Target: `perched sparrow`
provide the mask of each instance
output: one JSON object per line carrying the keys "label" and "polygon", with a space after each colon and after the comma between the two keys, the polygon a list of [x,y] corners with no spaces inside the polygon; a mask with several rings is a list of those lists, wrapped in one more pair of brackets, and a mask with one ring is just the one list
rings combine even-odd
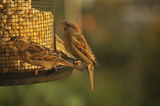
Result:
{"label": "perched sparrow", "polygon": [[13,42],[13,46],[16,47],[16,51],[18,55],[20,58],[21,59],[25,62],[29,63],[33,65],[40,66],[42,66],[42,68],[37,70],[35,74],[37,74],[38,70],[47,70],[53,68],[55,68],[56,71],[56,66],[61,65],[63,65],[71,67],[81,71],[83,71],[83,68],[76,66],[62,58],[62,57],[55,52],[54,52],[48,48],[45,47],[37,43],[33,42],[29,41],[31,40],[25,39],[24,37],[18,36],[14,36],[16,37],[12,37],[9,42]]}
{"label": "perched sparrow", "polygon": [[[69,57],[69,56],[65,48],[64,43],[58,35],[56,33],[56,52],[57,50],[59,54],[65,57]],[[54,45],[53,44],[53,46],[54,46]]]}
{"label": "perched sparrow", "polygon": [[76,23],[65,21],[67,22],[61,23],[62,27],[64,27],[65,31],[64,41],[66,49],[77,59],[81,61],[87,69],[89,73],[91,82],[91,87],[93,92],[94,87],[93,86],[93,81],[94,69],[95,63],[98,67],[98,64],[96,58],[91,49],[87,43],[79,27]]}

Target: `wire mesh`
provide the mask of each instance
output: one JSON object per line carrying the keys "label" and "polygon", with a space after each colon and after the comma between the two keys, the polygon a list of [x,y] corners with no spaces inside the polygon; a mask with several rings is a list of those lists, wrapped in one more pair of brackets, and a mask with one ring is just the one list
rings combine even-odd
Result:
{"label": "wire mesh", "polygon": [[40,66],[36,66],[26,63],[25,63],[21,60],[19,58],[16,53],[12,50],[10,45],[8,46],[6,45],[6,41],[10,40],[11,37],[18,36],[23,36],[28,39],[32,41],[40,44],[43,45],[48,48],[51,48],[53,43],[54,27],[54,0],[0,0],[0,73],[4,73],[9,71],[12,72],[26,71],[30,71],[34,69],[40,68]]}

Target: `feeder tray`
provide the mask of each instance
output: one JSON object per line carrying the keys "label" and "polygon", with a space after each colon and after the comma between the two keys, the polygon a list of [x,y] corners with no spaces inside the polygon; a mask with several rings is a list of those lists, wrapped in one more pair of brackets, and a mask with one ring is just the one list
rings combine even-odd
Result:
{"label": "feeder tray", "polygon": [[[70,76],[73,70],[74,69],[69,67],[63,66],[59,66],[57,67],[57,71],[56,73],[55,69],[48,70],[46,71],[47,70],[38,71],[38,76],[37,74],[36,76],[34,71],[26,72],[17,72],[9,73],[11,72],[5,73],[0,73],[0,86],[5,86],[20,85],[31,84],[38,83],[47,82],[59,80]],[[66,58],[66,60],[72,63],[75,61],[74,59],[70,58]]]}
{"label": "feeder tray", "polygon": [[[39,66],[35,66],[27,63],[21,64],[21,61],[17,54],[13,51],[10,47],[6,46],[6,41],[10,40],[11,37],[18,36],[22,36],[32,41],[40,44],[48,48],[53,49],[56,53],[56,47],[55,26],[55,22],[54,17],[55,13],[54,4],[54,0],[0,0],[0,86],[20,85],[27,84],[39,83],[44,82],[53,81],[61,79],[68,77],[72,73],[73,69],[68,67],[62,66],[58,66],[57,68],[57,72],[53,69],[50,70],[38,71],[38,75],[35,75],[35,72],[32,70],[38,69],[41,67]],[[73,63],[74,59],[70,58],[66,58],[66,60],[72,63]]]}

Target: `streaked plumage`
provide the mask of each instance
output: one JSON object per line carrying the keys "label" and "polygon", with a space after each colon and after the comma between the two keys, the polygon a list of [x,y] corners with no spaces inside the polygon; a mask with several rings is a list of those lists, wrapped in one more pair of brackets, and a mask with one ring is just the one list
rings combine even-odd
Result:
{"label": "streaked plumage", "polygon": [[64,27],[65,31],[64,41],[66,49],[77,59],[81,61],[87,69],[89,73],[91,82],[91,86],[92,90],[94,89],[93,84],[94,67],[95,65],[99,66],[98,65],[96,58],[91,49],[87,43],[79,27],[76,23],[72,22],[71,22],[65,21],[67,22],[61,23],[62,27]]}
{"label": "streaked plumage", "polygon": [[42,66],[42,69],[39,70],[46,70],[50,69],[54,67],[54,68],[59,65],[63,65],[71,67],[81,71],[83,71],[83,68],[76,66],[71,63],[70,63],[64,59],[59,55],[55,52],[54,52],[48,48],[45,47],[37,43],[33,42],[29,41],[31,40],[25,39],[24,37],[18,36],[14,36],[16,37],[13,37],[9,40],[13,42],[13,46],[14,46],[18,49],[17,53],[20,58],[21,59],[25,62],[29,63],[33,65],[40,66]]}

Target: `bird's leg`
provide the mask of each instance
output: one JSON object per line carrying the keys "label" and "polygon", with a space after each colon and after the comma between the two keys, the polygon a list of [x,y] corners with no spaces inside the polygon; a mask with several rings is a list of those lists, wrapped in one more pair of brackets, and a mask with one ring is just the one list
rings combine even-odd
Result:
{"label": "bird's leg", "polygon": [[57,69],[56,66],[52,68],[56,69],[55,70],[57,73]]}
{"label": "bird's leg", "polygon": [[75,60],[74,63],[75,64],[79,66],[80,66],[81,60]]}
{"label": "bird's leg", "polygon": [[20,60],[20,66],[23,67],[24,67],[23,64],[24,63],[23,60]]}
{"label": "bird's leg", "polygon": [[36,69],[35,71],[35,75],[37,75],[39,70],[40,69]]}
{"label": "bird's leg", "polygon": [[20,64],[23,68],[23,60],[20,60]]}
{"label": "bird's leg", "polygon": [[44,68],[41,68],[33,70],[35,71],[35,75],[37,75],[39,70],[43,69]]}

